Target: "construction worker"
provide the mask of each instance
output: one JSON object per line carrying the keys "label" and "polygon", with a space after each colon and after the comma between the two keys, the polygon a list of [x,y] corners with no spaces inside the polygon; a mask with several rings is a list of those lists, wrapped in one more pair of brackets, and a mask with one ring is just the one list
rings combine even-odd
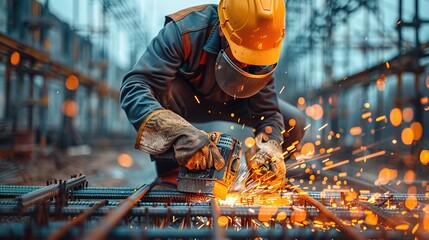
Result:
{"label": "construction worker", "polygon": [[[195,170],[212,168],[221,169],[224,165],[224,161],[216,146],[211,142],[205,132],[196,128],[191,123],[200,123],[218,120],[234,122],[255,128],[256,144],[246,153],[248,167],[257,175],[261,177],[268,173],[278,182],[284,182],[286,171],[282,150],[304,136],[305,118],[298,109],[278,98],[275,89],[275,78],[273,74],[278,62],[285,33],[285,8],[283,0],[245,0],[220,0],[219,5],[201,5],[179,11],[166,17],[165,25],[151,42],[132,70],[124,77],[120,93],[121,104],[129,120],[138,132],[135,147],[154,156],[161,155],[172,148],[177,162],[156,160],[158,176],[165,180],[174,181],[177,176],[179,164]],[[294,119],[297,126],[285,128],[290,119]]]}

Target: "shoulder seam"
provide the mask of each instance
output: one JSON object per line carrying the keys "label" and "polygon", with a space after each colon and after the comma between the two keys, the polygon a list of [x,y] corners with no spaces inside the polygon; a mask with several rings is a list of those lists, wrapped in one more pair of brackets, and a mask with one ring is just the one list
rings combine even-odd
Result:
{"label": "shoulder seam", "polygon": [[179,21],[191,13],[197,11],[201,11],[211,5],[209,4],[203,4],[205,5],[201,5],[188,8],[184,9],[172,14],[168,15],[171,19],[177,22],[178,21]]}

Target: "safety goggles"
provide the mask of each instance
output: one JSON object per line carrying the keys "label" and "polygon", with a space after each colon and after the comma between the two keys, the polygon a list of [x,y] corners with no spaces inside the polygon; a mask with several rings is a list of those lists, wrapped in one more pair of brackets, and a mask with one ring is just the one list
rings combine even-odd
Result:
{"label": "safety goggles", "polygon": [[215,77],[217,82],[221,89],[229,95],[239,98],[244,98],[249,97],[254,95],[258,92],[268,83],[272,76],[276,68],[277,64],[266,66],[260,66],[248,65],[242,68],[239,67],[229,58],[227,53],[223,50],[221,50],[217,58],[215,66]]}

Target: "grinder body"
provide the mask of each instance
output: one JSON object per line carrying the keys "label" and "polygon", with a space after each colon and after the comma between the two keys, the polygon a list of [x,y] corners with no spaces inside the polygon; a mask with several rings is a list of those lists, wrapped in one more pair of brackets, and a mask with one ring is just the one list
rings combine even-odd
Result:
{"label": "grinder body", "polygon": [[225,161],[225,166],[219,170],[212,168],[205,170],[190,170],[186,167],[182,166],[177,177],[178,185],[177,190],[181,192],[209,195],[223,199],[225,199],[229,189],[235,181],[239,169],[241,153],[242,149],[241,144],[237,139],[227,134],[216,132],[210,132],[208,135],[211,141],[215,143]]}

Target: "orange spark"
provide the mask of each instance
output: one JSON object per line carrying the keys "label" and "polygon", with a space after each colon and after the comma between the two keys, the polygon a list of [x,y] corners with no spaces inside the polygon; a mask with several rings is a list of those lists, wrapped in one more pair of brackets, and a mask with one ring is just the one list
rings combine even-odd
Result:
{"label": "orange spark", "polygon": [[322,170],[326,170],[331,169],[335,167],[341,166],[349,163],[349,160],[343,160],[343,161],[336,163],[326,167],[322,168]]}
{"label": "orange spark", "polygon": [[196,100],[199,105],[200,103],[200,102],[197,96],[195,94],[194,97]]}
{"label": "orange spark", "polygon": [[386,152],[387,151],[384,150],[374,153],[366,155],[362,157],[360,157],[355,159],[355,162],[366,161],[368,159],[372,158],[386,154]]}
{"label": "orange spark", "polygon": [[376,118],[376,122],[384,121],[387,122],[387,119],[385,115],[381,116]]}
{"label": "orange spark", "polygon": [[367,113],[363,113],[361,116],[362,119],[365,119],[371,117],[372,113],[370,112],[365,112]]}
{"label": "orange spark", "polygon": [[320,131],[327,127],[329,125],[327,123],[325,124],[321,127],[317,130]]}

